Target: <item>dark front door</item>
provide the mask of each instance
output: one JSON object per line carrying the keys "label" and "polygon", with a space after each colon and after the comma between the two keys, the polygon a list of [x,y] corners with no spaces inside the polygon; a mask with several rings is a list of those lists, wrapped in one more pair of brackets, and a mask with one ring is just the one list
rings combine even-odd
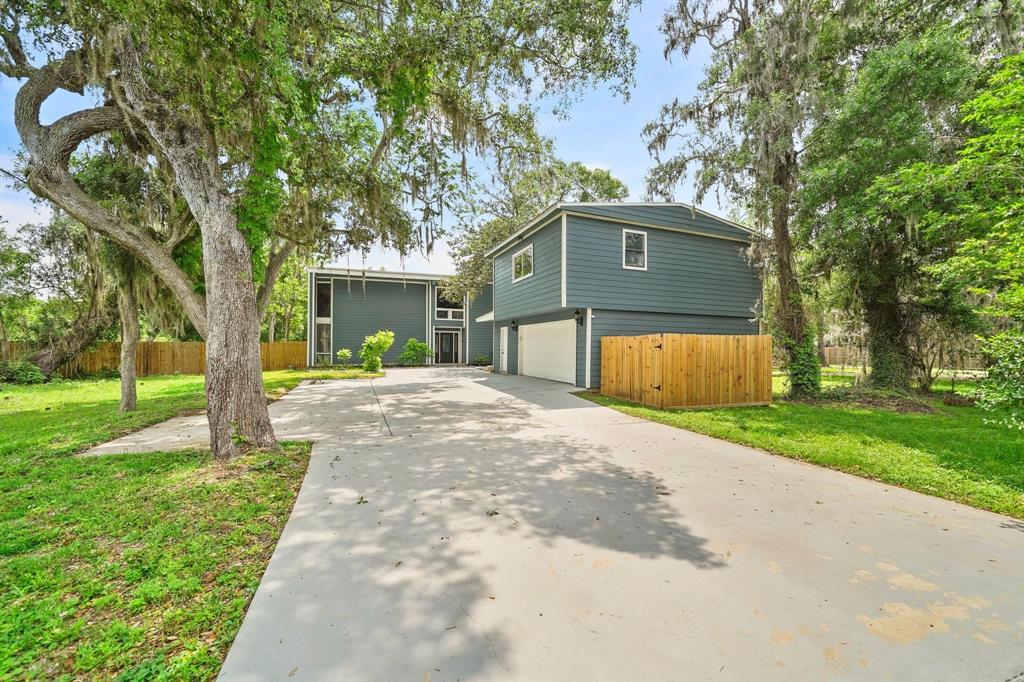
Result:
{"label": "dark front door", "polygon": [[435,353],[435,362],[442,364],[453,364],[457,361],[456,350],[456,333],[452,332],[438,332],[436,336]]}

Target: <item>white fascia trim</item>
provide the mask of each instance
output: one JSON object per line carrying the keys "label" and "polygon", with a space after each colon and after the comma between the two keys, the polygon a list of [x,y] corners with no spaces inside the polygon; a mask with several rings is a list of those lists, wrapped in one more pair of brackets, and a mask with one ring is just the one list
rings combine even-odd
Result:
{"label": "white fascia trim", "polygon": [[486,252],[484,256],[496,256],[505,251],[516,243],[528,237],[537,231],[546,227],[552,223],[556,217],[552,213],[561,207],[561,204],[555,204],[544,211],[507,239],[498,245]]}
{"label": "white fascia trim", "polygon": [[[622,228],[622,269],[642,271],[646,271],[648,262],[648,236],[646,231],[636,230],[635,229]],[[626,240],[627,234],[637,234],[642,235],[644,239],[643,258],[644,266],[635,266],[627,265],[626,260]]]}
{"label": "white fascia trim", "polygon": [[586,342],[585,365],[585,379],[584,386],[587,390],[591,388],[591,367],[592,345],[592,308],[586,308]]}
{"label": "white fascia trim", "polygon": [[566,208],[575,206],[580,207],[614,207],[618,206],[633,207],[663,207],[668,206],[685,208],[697,214],[717,220],[754,235],[760,234],[755,230],[749,227],[684,202],[564,202],[558,205]]}
{"label": "white fascia trim", "polygon": [[566,268],[567,252],[567,215],[563,212],[561,216],[561,305],[563,308],[567,306],[567,272]]}
{"label": "white fascia trim", "polygon": [[493,310],[489,312],[475,318],[475,322],[480,323],[494,322],[494,314]]}
{"label": "white fascia trim", "polygon": [[409,273],[389,271],[362,270],[345,268],[309,268],[308,271],[315,274],[373,280],[407,281],[411,283],[434,282],[443,280],[451,275],[431,273]]}

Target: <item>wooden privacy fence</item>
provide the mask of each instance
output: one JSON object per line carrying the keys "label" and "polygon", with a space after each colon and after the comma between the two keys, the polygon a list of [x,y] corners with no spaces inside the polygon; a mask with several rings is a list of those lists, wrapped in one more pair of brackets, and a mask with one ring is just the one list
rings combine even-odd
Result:
{"label": "wooden privacy fence", "polygon": [[601,393],[658,408],[755,405],[770,405],[772,392],[771,337],[766,335],[724,335],[654,334],[641,336],[606,336],[601,339]]}
{"label": "wooden privacy fence", "polygon": [[[203,374],[205,367],[205,342],[139,342],[136,352],[137,376],[167,374]],[[94,348],[62,366],[59,371],[65,377],[93,374],[106,370],[117,370],[119,364],[120,342],[101,342]],[[261,357],[263,370],[277,370],[292,367],[306,367],[306,341],[288,341],[286,342],[261,343]]]}

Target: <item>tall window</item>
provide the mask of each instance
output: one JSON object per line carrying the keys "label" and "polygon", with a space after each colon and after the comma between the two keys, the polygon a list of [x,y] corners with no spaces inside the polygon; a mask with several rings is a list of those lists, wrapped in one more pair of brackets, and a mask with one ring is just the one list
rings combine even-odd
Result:
{"label": "tall window", "polygon": [[517,282],[533,275],[533,244],[531,244],[513,255],[513,282]]}
{"label": "tall window", "polygon": [[462,320],[465,316],[464,306],[462,301],[453,301],[448,299],[443,296],[440,288],[436,288],[436,308],[435,319],[442,319]]}
{"label": "tall window", "polygon": [[315,350],[317,363],[332,363],[331,342],[332,285],[330,281],[317,281],[315,289],[315,310],[316,314],[315,325]]}
{"label": "tall window", "polygon": [[623,268],[628,269],[643,270],[647,270],[647,233],[639,231],[623,229]]}

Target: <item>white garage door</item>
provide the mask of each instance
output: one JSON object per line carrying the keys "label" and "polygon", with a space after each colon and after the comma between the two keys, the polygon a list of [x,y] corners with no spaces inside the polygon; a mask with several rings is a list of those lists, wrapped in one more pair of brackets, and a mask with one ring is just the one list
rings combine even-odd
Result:
{"label": "white garage door", "polygon": [[574,384],[576,379],[576,334],[577,322],[570,320],[523,325],[519,326],[519,344],[520,374]]}

